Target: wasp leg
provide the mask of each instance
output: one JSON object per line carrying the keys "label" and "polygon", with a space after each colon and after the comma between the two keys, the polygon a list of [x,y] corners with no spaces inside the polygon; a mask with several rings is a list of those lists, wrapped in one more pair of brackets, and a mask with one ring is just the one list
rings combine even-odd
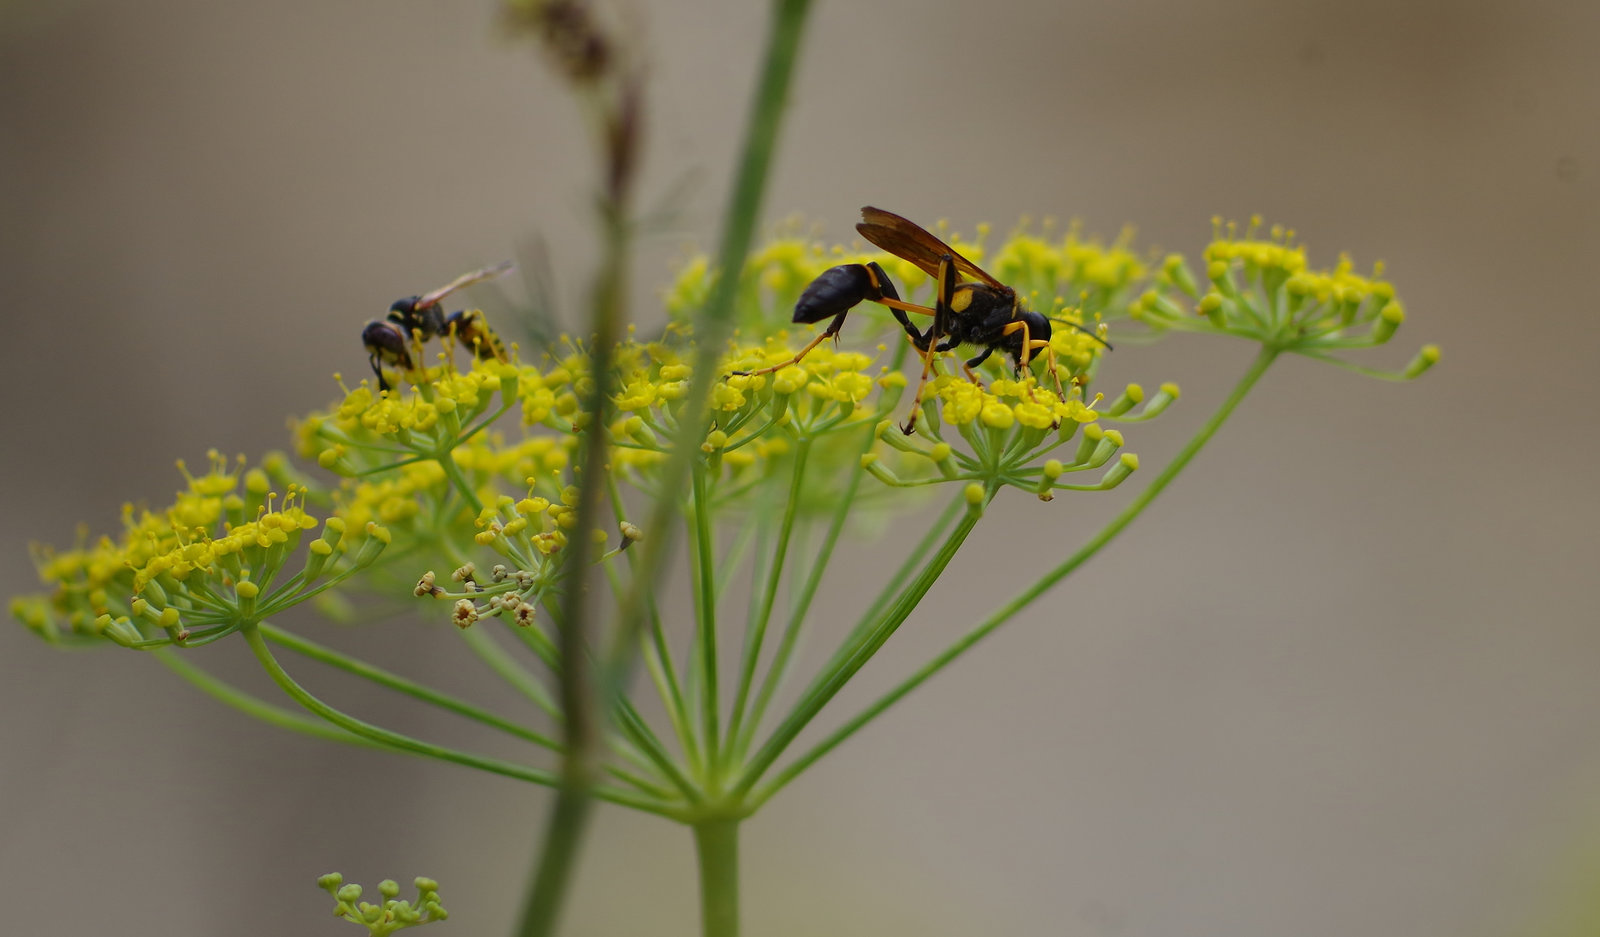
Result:
{"label": "wasp leg", "polygon": [[[1048,340],[1031,338],[1029,327],[1026,320],[1018,319],[1006,325],[1002,331],[1002,335],[1009,335],[1020,331],[1022,335],[1017,362],[1016,372],[1019,376],[1030,364],[1035,351],[1043,350],[1047,369],[1051,374],[1057,388],[1059,398],[1064,402],[1066,398],[1061,384],[1053,349]],[[1027,392],[1032,400],[1032,391],[1030,387]]]}
{"label": "wasp leg", "polygon": [[994,346],[987,346],[978,354],[964,363],[963,367],[965,374],[972,383],[977,384],[982,383],[975,370],[994,352]]}
{"label": "wasp leg", "polygon": [[890,279],[878,263],[872,262],[865,264],[847,264],[829,268],[808,285],[797,301],[792,318],[793,323],[814,324],[832,316],[832,320],[824,331],[788,360],[765,368],[731,372],[741,376],[770,373],[797,364],[826,339],[836,338],[849,311],[863,301],[872,301],[888,306],[912,342],[922,351],[925,337],[904,314],[904,309],[932,313],[926,308],[903,303]]}
{"label": "wasp leg", "polygon": [[923,367],[907,422],[900,427],[905,436],[913,434],[929,377],[933,369],[933,362],[939,352],[949,349],[939,347],[950,342],[948,323],[954,314],[950,306],[950,298],[955,288],[955,268],[952,255],[946,254],[940,257],[933,321],[923,339],[925,346],[923,353]]}
{"label": "wasp leg", "polygon": [[1053,350],[1047,342],[1045,351],[1047,367],[1051,374],[1057,389],[1058,396],[1064,403],[1067,398],[1062,384]]}
{"label": "wasp leg", "polygon": [[369,364],[377,378],[379,391],[386,391],[390,389],[381,367],[378,356],[375,352],[369,355]]}
{"label": "wasp leg", "polygon": [[740,370],[731,372],[732,375],[745,376],[758,375],[770,373],[798,364],[801,360],[825,340],[836,337],[845,320],[848,310],[837,314],[833,320],[822,333],[817,336],[790,359],[776,365],[753,370]]}
{"label": "wasp leg", "polygon": [[410,368],[411,361],[406,334],[397,323],[379,320],[368,323],[362,333],[363,345],[369,353],[369,362],[377,379],[380,391],[391,389],[382,370],[383,363],[391,363],[402,371]]}
{"label": "wasp leg", "polygon": [[925,340],[925,336],[905,315],[906,310],[930,314],[932,310],[902,301],[893,283],[878,263],[870,262],[862,266],[869,280],[869,287],[863,298],[887,307],[908,336],[915,345]]}
{"label": "wasp leg", "polygon": [[933,308],[903,301],[896,298],[882,298],[874,301],[886,306],[895,311],[913,312],[922,315],[935,316],[937,311]]}

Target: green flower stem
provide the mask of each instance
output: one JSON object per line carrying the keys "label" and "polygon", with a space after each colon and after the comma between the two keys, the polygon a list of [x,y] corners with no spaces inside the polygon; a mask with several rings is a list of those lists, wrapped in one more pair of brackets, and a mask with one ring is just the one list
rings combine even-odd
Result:
{"label": "green flower stem", "polygon": [[[964,496],[956,496],[926,532],[899,568],[885,580],[884,587],[871,605],[863,614],[836,651],[832,662],[836,663],[851,645],[851,641],[872,627],[884,610],[894,600],[896,585],[909,579],[917,567],[937,545],[947,530],[967,507]],[[932,480],[932,484],[948,480],[941,478]]]}
{"label": "green flower stem", "polygon": [[519,627],[509,623],[506,628],[522,643],[553,673],[560,671],[559,652],[546,635],[536,627]]}
{"label": "green flower stem", "polygon": [[1355,373],[1372,378],[1393,382],[1404,382],[1413,379],[1402,371],[1395,371],[1375,369],[1354,363],[1335,356],[1302,349],[1294,349],[1296,353],[1312,359],[1325,362]]}
{"label": "green flower stem", "polygon": [[[539,709],[552,717],[558,717],[559,710],[543,684],[534,674],[511,658],[491,636],[477,627],[470,627],[459,632],[469,648],[502,680],[520,693]],[[508,629],[519,626],[507,623]]]}
{"label": "green flower stem", "polygon": [[[546,714],[557,720],[561,718],[559,711],[543,686],[532,674],[509,657],[501,646],[479,628],[469,628],[459,632],[470,648],[498,675],[514,688],[519,690]],[[639,777],[614,766],[606,766],[606,771],[619,779],[638,788],[655,794],[662,799],[669,793],[666,789],[646,778]],[[648,756],[641,751],[634,754],[632,749],[622,750],[620,741],[615,744],[620,754],[638,767],[647,770],[655,766],[648,761]],[[507,628],[518,628],[514,624]]]}
{"label": "green flower stem", "polygon": [[736,798],[746,794],[794,739],[851,678],[855,675],[907,618],[950,562],[981,516],[981,511],[969,510],[953,529],[938,551],[915,577],[902,588],[895,601],[874,626],[852,641],[847,642],[848,649],[823,668],[794,708],[752,758],[729,793]]}
{"label": "green flower stem", "polygon": [[[283,589],[273,589],[266,598],[258,601],[258,613],[263,617],[275,614],[280,610],[305,602],[327,590],[332,589],[365,568],[352,562],[341,569],[331,566],[324,571],[325,577],[313,587],[301,589],[293,595],[285,595]],[[204,605],[225,612],[229,610],[228,603],[212,595]],[[196,594],[197,599],[202,597]]]}
{"label": "green flower stem", "polygon": [[[836,504],[820,549],[805,577],[777,649],[764,677],[753,707],[737,741],[736,760],[742,760],[748,751],[773,696],[783,680],[810,607],[854,503],[864,471],[858,456],[850,464],[848,481],[842,496]],[[875,435],[869,428],[861,452],[870,448]]]}
{"label": "green flower stem", "polygon": [[616,715],[619,728],[640,748],[655,767],[672,786],[676,788],[687,802],[695,804],[703,800],[700,790],[659,745],[641,744],[640,736],[649,732],[640,715],[635,710],[619,710]]}
{"label": "green flower stem", "polygon": [[[579,604],[579,614],[566,615],[571,636],[563,639],[564,674],[562,699],[570,731],[592,729],[600,709],[595,697],[615,695],[631,665],[650,600],[658,585],[679,498],[709,418],[705,408],[714,382],[717,357],[731,329],[735,285],[752,237],[809,0],[778,0],[772,33],[763,60],[763,71],[725,229],[720,269],[724,271],[706,315],[697,324],[698,349],[675,448],[665,467],[658,500],[645,530],[650,532],[633,584],[620,606],[613,648],[599,676],[599,693],[579,683],[579,629],[584,623],[582,588],[568,588],[568,598]],[[519,937],[541,937],[553,931],[590,806],[581,760],[593,745],[576,734],[568,740],[568,757],[563,770],[571,781],[558,794],[543,852],[526,900],[518,931]],[[595,339],[596,406],[591,410],[597,429],[609,398],[606,344],[613,336],[603,334]],[[577,545],[583,544],[591,515],[580,503]],[[705,738],[707,764],[715,763],[715,732]],[[581,485],[581,501],[598,497],[597,485]],[[571,586],[578,587],[586,564],[576,563]],[[603,458],[602,447],[593,446],[586,463]],[[585,480],[600,480],[604,471],[584,471]],[[568,698],[588,708],[580,713],[568,704]],[[711,707],[707,719],[713,728],[717,712]],[[568,561],[583,558],[581,546]],[[585,437],[598,440],[599,431]]]}
{"label": "green flower stem", "polygon": [[[665,802],[672,800],[677,796],[670,788],[620,767],[608,764],[603,766],[603,770],[609,775],[658,801]],[[642,754],[626,754],[622,756],[640,768],[646,767],[647,763]],[[623,753],[625,747],[619,744],[614,744],[612,749]]]}
{"label": "green flower stem", "polygon": [[[689,801],[698,799],[698,792],[681,773],[664,744],[638,711],[631,700],[621,694],[611,698],[611,713],[617,725],[630,742],[660,774],[662,780],[670,782],[680,790]],[[564,673],[566,668],[553,659],[547,663],[554,669]],[[533,629],[512,628],[521,635]],[[584,652],[581,658],[592,663],[592,656]],[[558,719],[565,721],[565,715],[557,715]]]}
{"label": "green flower stem", "polygon": [[482,511],[483,505],[476,492],[470,485],[462,474],[459,466],[454,462],[453,450],[433,458],[444,472],[446,476],[475,514]]}
{"label": "green flower stem", "polygon": [[[641,643],[641,654],[659,696],[665,705],[675,734],[690,764],[698,763],[699,753],[684,698],[678,683],[662,623],[657,609],[653,603],[649,607],[651,635],[650,643]],[[613,562],[606,562],[606,572],[614,593],[619,595],[624,587]]]}
{"label": "green flower stem", "polygon": [[716,589],[711,577],[716,563],[712,540],[712,513],[708,500],[707,468],[697,464],[692,471],[693,503],[691,522],[691,535],[694,545],[695,568],[698,572],[694,592],[697,617],[696,661],[699,677],[701,730],[707,776],[713,773],[718,762],[720,706],[718,680],[718,659],[716,639]]}
{"label": "green flower stem", "polygon": [[[749,511],[748,517],[718,562],[713,579],[718,585],[716,599],[720,602],[734,582],[740,578],[737,574],[744,560],[751,556],[751,545],[763,531],[763,512],[758,510]],[[758,582],[765,573],[758,568],[752,578]],[[758,559],[765,555],[764,544],[763,549],[756,551],[755,555]]]}
{"label": "green flower stem", "polygon": [[268,640],[309,658],[395,691],[553,751],[560,752],[563,748],[557,740],[490,713],[462,700],[455,698],[361,661],[350,658],[331,649],[263,622],[258,627],[261,635]]}
{"label": "green flower stem", "polygon": [[630,719],[637,725],[637,731],[629,733],[641,747],[655,752],[664,758],[668,758],[667,748],[631,700],[624,696],[619,696],[613,702],[614,717]]}
{"label": "green flower stem", "polygon": [[[771,26],[762,56],[762,74],[752,104],[734,186],[725,217],[717,269],[721,271],[703,316],[694,324],[697,349],[671,457],[665,463],[649,523],[644,526],[647,536],[633,582],[619,609],[618,649],[632,647],[631,637],[643,627],[647,605],[657,591],[676,518],[692,461],[699,458],[699,447],[708,426],[707,403],[714,384],[723,377],[717,371],[718,358],[731,332],[739,277],[752,241],[809,6],[809,0],[774,0]],[[607,668],[608,682],[615,685],[625,665],[617,660]]]}
{"label": "green flower stem", "polygon": [[711,818],[696,822],[693,826],[698,862],[701,891],[702,931],[704,937],[737,937],[739,930],[738,895],[738,819]]}
{"label": "green flower stem", "polygon": [[[524,937],[553,934],[566,898],[595,794],[602,724],[617,694],[606,670],[596,674],[586,651],[597,644],[594,633],[594,603],[587,585],[594,545],[589,533],[596,528],[610,474],[604,428],[612,422],[614,385],[613,360],[615,345],[621,337],[630,268],[631,224],[629,197],[635,163],[633,152],[624,152],[626,136],[601,133],[602,150],[607,158],[606,184],[599,199],[603,231],[602,258],[593,287],[590,358],[593,387],[583,404],[589,430],[581,434],[574,479],[579,491],[575,526],[564,550],[557,639],[560,661],[558,694],[564,716],[565,748],[558,789],[533,875],[528,885],[516,933]],[[619,674],[633,659],[634,641],[619,642],[617,668]],[[637,113],[621,105],[611,117],[619,128],[637,119]]]}
{"label": "green flower stem", "polygon": [[693,730],[686,701],[680,685],[663,624],[655,606],[652,602],[649,607],[650,621],[650,642],[646,648],[645,659],[658,688],[658,693],[667,705],[669,716],[688,762],[692,764],[700,762],[701,754]]}
{"label": "green flower stem", "polygon": [[486,417],[463,431],[457,436],[456,445],[468,441],[474,436],[491,426],[496,422],[516,405],[516,399],[506,401],[492,414]]}
{"label": "green flower stem", "polygon": [[183,655],[168,648],[157,648],[151,652],[167,667],[187,682],[221,702],[269,724],[323,739],[389,750],[389,746],[271,704],[265,702],[230,685],[184,659]]}
{"label": "green flower stem", "polygon": [[727,729],[728,751],[737,751],[736,745],[758,665],[766,631],[770,620],[803,492],[805,470],[812,443],[811,437],[803,437],[797,445],[787,501],[773,551],[761,584],[760,606],[754,619],[749,623],[738,687]]}
{"label": "green flower stem", "polygon": [[[559,785],[560,777],[550,771],[519,765],[432,744],[359,720],[331,707],[295,682],[276,660],[257,626],[248,626],[241,629],[247,643],[271,679],[292,698],[305,708],[336,726],[392,749],[425,756],[515,779],[552,787]],[[606,787],[598,787],[593,790],[596,796],[614,803],[670,818],[679,816],[676,811],[653,800],[628,792]]]}
{"label": "green flower stem", "polygon": [[[741,549],[751,561],[749,575],[740,579],[749,583],[744,622],[746,636],[745,653],[749,651],[748,638],[753,624],[760,615],[761,602],[767,590],[766,584],[773,575],[779,573],[769,566],[776,534],[771,525],[771,519],[780,504],[778,488],[783,487],[792,494],[792,488],[772,483],[773,479],[764,477],[759,493],[753,496],[747,511],[747,521],[760,528],[759,536],[752,537],[750,543],[736,543],[724,554]],[[734,583],[728,562],[721,562],[718,567],[717,576],[719,606]]]}
{"label": "green flower stem", "polygon": [[1225,401],[1163,471],[1115,518],[1080,549],[892,690],[877,700],[790,764],[760,789],[752,800],[753,808],[758,807],[811,765],[1011,618],[1092,557],[1133,521],[1187,465],[1216,433],[1277,357],[1279,350],[1264,345],[1256,358]]}
{"label": "green flower stem", "polygon": [[573,874],[577,853],[585,832],[596,789],[591,785],[576,791],[566,788],[559,789],[546,826],[534,874],[530,882],[516,933],[520,937],[546,937],[555,933],[557,921]]}

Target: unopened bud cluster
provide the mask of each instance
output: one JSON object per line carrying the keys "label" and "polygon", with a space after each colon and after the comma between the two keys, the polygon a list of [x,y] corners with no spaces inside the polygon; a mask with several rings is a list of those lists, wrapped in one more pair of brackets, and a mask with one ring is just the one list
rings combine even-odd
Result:
{"label": "unopened bud cluster", "polygon": [[362,901],[363,889],[357,884],[345,884],[340,873],[329,873],[318,878],[318,886],[335,898],[335,916],[367,928],[371,937],[384,937],[402,929],[446,920],[450,914],[440,903],[437,882],[430,878],[418,877],[412,881],[418,895],[414,901],[397,898],[401,887],[393,879],[379,882],[378,889],[382,902],[378,904]]}

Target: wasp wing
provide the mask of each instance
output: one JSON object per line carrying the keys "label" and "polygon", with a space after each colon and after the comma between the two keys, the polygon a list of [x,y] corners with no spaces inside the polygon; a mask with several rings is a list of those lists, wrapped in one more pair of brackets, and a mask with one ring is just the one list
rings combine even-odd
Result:
{"label": "wasp wing", "polygon": [[454,292],[472,285],[500,276],[513,269],[514,265],[511,261],[506,261],[462,275],[446,285],[417,298],[413,305],[417,309],[425,309],[439,302]]}
{"label": "wasp wing", "polygon": [[901,216],[875,207],[867,206],[862,209],[863,222],[857,225],[857,230],[866,240],[889,253],[911,262],[930,276],[937,278],[942,257],[948,255],[959,272],[968,278],[980,281],[998,289],[1005,289],[1005,286],[931,233]]}

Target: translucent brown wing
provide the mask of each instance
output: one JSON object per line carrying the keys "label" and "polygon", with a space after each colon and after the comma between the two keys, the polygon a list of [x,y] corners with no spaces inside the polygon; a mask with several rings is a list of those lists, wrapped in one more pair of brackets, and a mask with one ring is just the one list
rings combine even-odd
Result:
{"label": "translucent brown wing", "polygon": [[950,255],[958,272],[970,279],[978,280],[999,289],[1005,289],[1005,286],[931,233],[901,216],[868,205],[862,209],[863,222],[857,225],[857,230],[866,240],[887,252],[911,262],[931,276],[937,277],[941,257],[946,254]]}
{"label": "translucent brown wing", "polygon": [[437,303],[458,290],[499,276],[513,269],[514,264],[510,261],[505,261],[498,264],[462,275],[446,285],[417,298],[414,304],[415,309],[424,309]]}

